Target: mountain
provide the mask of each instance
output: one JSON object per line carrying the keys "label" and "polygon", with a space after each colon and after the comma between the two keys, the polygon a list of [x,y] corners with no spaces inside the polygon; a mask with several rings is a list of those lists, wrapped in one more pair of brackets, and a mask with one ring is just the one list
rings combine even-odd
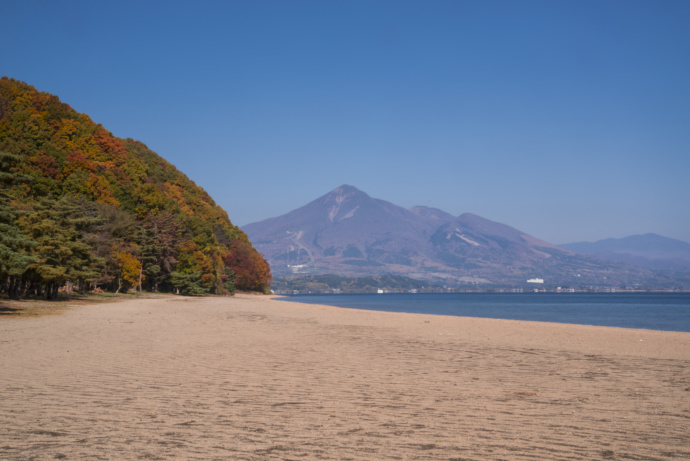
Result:
{"label": "mountain", "polygon": [[410,210],[425,221],[433,225],[439,226],[448,222],[454,219],[454,216],[441,210],[434,208],[422,206],[414,206],[410,208]]}
{"label": "mountain", "polygon": [[593,242],[580,242],[560,245],[562,248],[603,259],[610,260],[652,269],[671,271],[683,271],[690,272],[690,243],[657,235],[652,233],[641,235],[635,235],[623,238],[611,238]]}
{"label": "mountain", "polygon": [[556,246],[508,226],[468,213],[455,217],[441,210],[425,207],[404,208],[372,197],[352,186],[343,185],[304,206],[281,216],[242,227],[259,251],[268,259],[276,276],[335,274],[351,277],[392,274],[449,285],[484,284],[523,286],[529,278],[543,278],[548,285],[576,286],[629,286],[648,282],[661,283],[650,271],[614,262],[606,262]]}
{"label": "mountain", "polygon": [[59,288],[83,290],[92,289],[119,291],[131,288],[180,292],[188,294],[225,293],[235,289],[266,291],[271,281],[270,267],[252,245],[245,233],[231,222],[226,212],[203,190],[170,163],[138,141],[118,138],[84,114],[79,113],[53,95],[39,91],[25,83],[4,76],[0,81],[0,181],[3,185],[0,197],[0,288],[13,296],[41,293],[53,298]]}
{"label": "mountain", "polygon": [[305,269],[322,273],[331,272],[347,274],[395,272],[400,273],[408,272],[401,267],[417,267],[431,262],[419,245],[419,235],[429,237],[434,227],[414,213],[385,201],[372,198],[365,193],[351,186],[344,185],[298,209],[279,217],[244,226],[243,230],[252,236],[258,249],[270,261],[276,273],[291,273]]}

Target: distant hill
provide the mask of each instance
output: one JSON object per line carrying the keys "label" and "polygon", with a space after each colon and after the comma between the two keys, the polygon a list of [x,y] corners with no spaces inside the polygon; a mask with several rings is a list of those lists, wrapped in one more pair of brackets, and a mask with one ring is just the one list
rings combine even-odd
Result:
{"label": "distant hill", "polygon": [[12,295],[43,294],[53,298],[59,288],[83,290],[95,288],[116,291],[134,288],[179,292],[189,294],[226,293],[235,289],[266,291],[272,279],[268,265],[243,232],[231,222],[226,212],[202,189],[167,161],[138,141],[118,138],[84,114],[79,113],[53,95],[39,91],[25,83],[4,76],[0,81],[0,179],[3,187],[0,196],[0,290]]}
{"label": "distant hill", "polygon": [[632,286],[650,282],[661,284],[669,282],[647,270],[614,262],[606,262],[567,250],[524,233],[511,227],[471,214],[464,214],[456,217],[437,209],[422,207],[407,209],[372,197],[352,186],[343,185],[304,206],[281,216],[250,224],[243,227],[258,249],[269,261],[275,276],[334,274],[351,277],[392,274],[449,285],[525,285],[528,278],[544,278],[546,285],[579,286]]}
{"label": "distant hill", "polygon": [[621,262],[651,269],[671,271],[690,271],[690,243],[649,233],[641,235],[635,235],[617,239],[613,238],[601,240],[594,242],[580,242],[560,245],[562,248],[603,259]]}

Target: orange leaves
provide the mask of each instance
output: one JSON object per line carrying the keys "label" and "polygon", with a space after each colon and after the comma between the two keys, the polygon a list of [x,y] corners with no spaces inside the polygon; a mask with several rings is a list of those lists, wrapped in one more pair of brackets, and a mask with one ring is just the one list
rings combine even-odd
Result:
{"label": "orange leaves", "polygon": [[77,170],[83,170],[81,171],[91,172],[96,171],[97,167],[95,163],[89,160],[85,155],[80,152],[70,152],[67,157],[67,160],[63,166],[62,171],[65,177],[69,176],[72,173]]}
{"label": "orange leaves", "polygon": [[90,172],[86,192],[93,197],[96,202],[115,206],[119,206],[119,201],[114,196],[109,182],[104,177],[91,173]]}
{"label": "orange leaves", "polygon": [[108,159],[116,165],[121,165],[125,163],[129,154],[128,153],[122,142],[104,129],[99,129],[94,136],[94,141],[96,145],[106,155],[102,156],[104,159]]}

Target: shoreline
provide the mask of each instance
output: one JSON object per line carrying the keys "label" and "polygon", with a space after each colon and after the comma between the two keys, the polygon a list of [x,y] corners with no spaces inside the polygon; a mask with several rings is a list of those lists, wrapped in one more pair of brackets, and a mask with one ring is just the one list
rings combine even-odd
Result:
{"label": "shoreline", "polygon": [[[617,318],[618,322],[611,322],[607,314],[613,314],[614,318],[618,312],[587,312],[578,314],[573,318],[573,312],[565,312],[561,309],[575,304],[557,302],[560,295],[553,293],[553,302],[556,306],[556,311],[535,309],[531,307],[540,304],[542,294],[526,293],[535,296],[535,300],[515,300],[514,304],[522,309],[508,310],[471,298],[468,306],[452,306],[447,304],[442,299],[438,305],[436,296],[442,296],[447,294],[415,294],[401,302],[405,310],[394,310],[391,306],[395,305],[394,298],[377,308],[378,303],[384,295],[370,293],[362,295],[369,301],[364,305],[358,305],[358,295],[345,293],[345,299],[351,295],[354,302],[339,303],[335,301],[343,294],[283,295],[274,295],[274,299],[278,299],[284,302],[292,302],[306,304],[315,304],[321,302],[339,308],[392,313],[412,313],[439,316],[509,320],[617,328],[684,333],[690,333],[690,318],[682,319],[683,312],[672,312],[679,317],[675,323],[664,321],[660,322],[647,314],[641,317],[634,310],[632,317]],[[408,301],[422,299],[426,295],[431,295],[427,304],[409,304]],[[494,300],[502,301],[501,296],[510,296],[515,294],[487,293],[486,296],[495,296]],[[441,306],[441,309],[431,309],[419,308],[423,306]],[[600,300],[609,294],[591,294]],[[482,310],[473,309],[472,303],[478,303]],[[663,316],[663,302],[660,311],[653,311]],[[457,314],[448,313],[448,309],[456,309]],[[450,293],[450,297],[461,296],[464,294]],[[389,295],[408,296],[402,292]],[[678,329],[673,329],[673,326],[683,325]],[[312,296],[317,302],[308,301]],[[606,308],[609,304],[605,302],[601,304]],[[330,297],[333,297],[333,303],[328,302]],[[468,293],[470,297],[478,293]],[[553,319],[549,320],[545,319],[545,315]],[[659,296],[658,292],[650,296]],[[457,297],[456,302],[462,301]],[[597,301],[592,305],[599,305]],[[687,303],[690,299],[684,299]]]}
{"label": "shoreline", "polygon": [[216,458],[246,460],[285,459],[577,459],[690,457],[690,333],[360,310],[277,300],[273,297],[239,294],[234,297],[143,299],[74,307],[61,315],[0,321],[0,459],[69,458],[135,459]]}
{"label": "shoreline", "polygon": [[[533,347],[540,346],[550,348],[556,344],[584,353],[601,351],[618,354],[622,353],[618,342],[622,342],[631,348],[624,351],[628,354],[643,354],[648,357],[656,357],[660,352],[666,357],[690,361],[690,332],[685,332],[565,323],[541,321],[457,316],[449,315],[383,311],[306,303],[295,301],[280,300],[279,303],[291,303],[321,311],[330,310],[359,325],[366,325],[369,320],[386,324],[386,316],[409,316],[409,322],[422,321],[431,325],[433,323],[438,330],[440,336],[464,335],[466,341],[482,341],[493,338],[487,335],[494,328],[511,331],[502,340],[509,338],[512,342]],[[679,341],[678,349],[661,351],[657,348],[649,348],[650,340],[654,344],[666,344],[671,339]],[[363,315],[347,316],[346,311],[352,311]],[[545,331],[549,331],[549,335],[539,335]],[[616,345],[609,347],[612,340]],[[276,301],[276,296],[272,296],[272,301]],[[647,339],[648,344],[636,344],[643,343]]]}

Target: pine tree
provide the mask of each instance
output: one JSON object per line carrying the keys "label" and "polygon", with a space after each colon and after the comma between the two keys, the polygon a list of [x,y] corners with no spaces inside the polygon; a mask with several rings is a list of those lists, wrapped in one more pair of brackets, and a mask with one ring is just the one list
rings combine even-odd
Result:
{"label": "pine tree", "polygon": [[90,236],[90,242],[97,256],[104,259],[105,263],[98,278],[94,282],[95,286],[104,285],[111,288],[120,287],[121,273],[121,265],[117,254],[125,248],[132,254],[137,253],[131,242],[132,236],[140,234],[140,227],[136,220],[134,215],[112,205],[98,203],[94,203],[95,213],[100,222]]}
{"label": "pine tree", "polygon": [[180,245],[186,240],[183,236],[183,228],[172,213],[163,212],[155,215],[151,214],[147,215],[135,239],[140,247],[141,259],[143,267],[143,274],[148,280],[151,290],[155,292],[159,291],[162,285],[170,283],[170,278],[174,267],[178,262],[176,258]]}
{"label": "pine tree", "polygon": [[96,280],[105,261],[96,255],[84,234],[98,222],[96,218],[86,215],[84,198],[68,195],[58,200],[42,199],[34,205],[33,211],[20,218],[19,223],[23,230],[37,243],[33,250],[35,261],[28,266],[29,277],[45,284],[45,291],[47,299],[56,299],[59,286],[66,283],[68,294],[75,284],[79,290],[84,290],[87,284]]}
{"label": "pine tree", "polygon": [[20,157],[0,151],[0,184],[4,187],[0,192],[0,286],[5,285],[10,296],[17,297],[20,277],[35,259],[28,254],[35,243],[24,236],[16,223],[17,217],[17,211],[12,205],[12,198],[6,191],[10,186],[27,181],[27,178],[12,172],[12,166],[20,162]]}
{"label": "pine tree", "polygon": [[201,271],[197,271],[192,273],[186,273],[174,271],[171,275],[171,282],[179,294],[190,296],[202,295],[208,293],[208,289],[203,286],[201,282]]}

